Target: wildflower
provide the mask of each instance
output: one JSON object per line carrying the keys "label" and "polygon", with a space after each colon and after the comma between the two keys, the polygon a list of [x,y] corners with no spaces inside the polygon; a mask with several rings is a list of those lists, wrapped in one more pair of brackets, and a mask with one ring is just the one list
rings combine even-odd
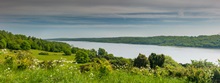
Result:
{"label": "wildflower", "polygon": [[92,73],[90,73],[89,77],[92,78],[94,77],[94,74]]}
{"label": "wildflower", "polygon": [[53,75],[50,75],[51,79]]}

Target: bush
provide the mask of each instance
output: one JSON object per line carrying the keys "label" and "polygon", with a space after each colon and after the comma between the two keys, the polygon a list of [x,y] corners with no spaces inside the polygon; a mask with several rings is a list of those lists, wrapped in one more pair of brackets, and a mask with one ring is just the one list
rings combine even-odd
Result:
{"label": "bush", "polygon": [[13,69],[17,69],[22,70],[26,69],[32,65],[33,65],[34,62],[32,56],[28,55],[28,53],[19,52],[15,55],[9,55],[5,57],[5,59],[4,64],[7,65],[5,66]]}
{"label": "bush", "polygon": [[137,58],[134,59],[134,66],[137,67],[141,68],[142,67],[147,67],[148,61],[147,57],[145,55],[141,54],[139,54]]}
{"label": "bush", "polygon": [[45,52],[40,52],[39,55],[49,55],[49,53]]}
{"label": "bush", "polygon": [[87,53],[82,51],[78,51],[76,54],[76,57],[75,58],[77,63],[85,63],[89,61],[90,59]]}
{"label": "bush", "polygon": [[65,55],[71,55],[72,54],[70,50],[65,50],[63,51]]}
{"label": "bush", "polygon": [[3,39],[1,39],[0,42],[0,49],[2,49],[6,48],[7,44],[7,42]]}
{"label": "bush", "polygon": [[152,53],[149,57],[150,67],[154,69],[156,68],[156,66],[162,67],[165,61],[165,56],[163,54],[159,55],[157,55],[154,53]]}
{"label": "bush", "polygon": [[187,80],[192,82],[201,83],[211,83],[212,80],[211,80],[213,76],[213,75],[210,69],[198,68],[191,67],[187,68]]}
{"label": "bush", "polygon": [[22,42],[20,47],[21,47],[22,50],[30,50],[31,49],[31,45],[26,41],[25,41],[23,42]]}
{"label": "bush", "polygon": [[115,57],[114,59],[110,60],[111,65],[112,63],[113,68],[118,69],[127,69],[133,67],[132,62],[132,60],[121,57]]}

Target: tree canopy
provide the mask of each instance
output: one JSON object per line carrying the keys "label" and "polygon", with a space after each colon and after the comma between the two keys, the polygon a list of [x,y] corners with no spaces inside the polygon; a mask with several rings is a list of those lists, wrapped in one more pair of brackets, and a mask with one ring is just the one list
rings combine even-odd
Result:
{"label": "tree canopy", "polygon": [[220,48],[220,35],[212,35],[208,36],[204,35],[199,35],[201,36],[164,36],[146,37],[122,37],[104,38],[67,38],[51,39],[53,40],[70,41],[86,41],[97,42],[114,43],[119,43],[136,44],[154,45],[169,46],[176,46],[193,47],[211,48]]}
{"label": "tree canopy", "polygon": [[49,41],[34,37],[28,36],[28,37],[24,35],[18,34],[12,34],[11,32],[3,31],[5,30],[0,30],[0,48],[3,49],[1,48],[6,48],[14,50],[25,50],[34,49],[47,51],[54,52],[60,52],[64,51],[68,49],[69,50],[71,50],[71,46],[70,45],[66,43],[60,42]]}

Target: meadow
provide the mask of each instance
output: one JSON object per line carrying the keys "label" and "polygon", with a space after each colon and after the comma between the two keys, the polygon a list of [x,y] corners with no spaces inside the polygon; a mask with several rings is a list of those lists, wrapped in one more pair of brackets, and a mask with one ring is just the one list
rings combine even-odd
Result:
{"label": "meadow", "polygon": [[114,56],[113,54],[108,53],[105,49],[101,48],[97,50],[93,49],[87,49],[75,47],[63,42],[49,41],[38,38],[23,35],[19,34],[13,34],[4,30],[0,31],[0,82],[3,83],[220,83],[220,69],[219,65],[220,63],[220,59],[218,62],[219,64],[214,64],[205,60],[192,60],[191,63],[182,64],[178,63],[169,56],[168,55],[152,53],[147,57],[146,55],[139,53],[136,58],[127,58]]}
{"label": "meadow", "polygon": [[[104,72],[98,69],[93,69],[90,71],[82,72],[79,66],[84,64],[79,64],[75,63],[74,58],[75,55],[66,56],[61,53],[49,52],[49,55],[40,55],[37,53],[44,52],[46,51],[33,50],[25,51],[20,51],[23,53],[30,54],[31,57],[33,57],[34,61],[33,63],[25,59],[30,56],[23,55],[25,56],[22,57],[26,57],[22,60],[26,60],[23,63],[28,63],[23,65],[28,65],[28,67],[23,69],[18,67],[19,64],[15,62],[18,61],[22,61],[21,59],[19,60],[14,58],[11,63],[10,60],[4,58],[9,55],[13,57],[18,54],[13,52],[15,51],[6,50],[5,52],[1,52],[0,66],[0,82],[3,83],[147,83],[182,83],[186,82],[186,80],[178,78],[168,77],[163,77],[151,75],[142,74],[142,72],[147,70],[135,68],[137,69],[136,70],[132,72],[125,69],[121,69],[113,70],[106,72]],[[48,66],[42,66],[38,65],[43,61],[52,61],[52,63],[46,63],[44,64]],[[69,61],[74,61],[70,63],[66,63]]]}

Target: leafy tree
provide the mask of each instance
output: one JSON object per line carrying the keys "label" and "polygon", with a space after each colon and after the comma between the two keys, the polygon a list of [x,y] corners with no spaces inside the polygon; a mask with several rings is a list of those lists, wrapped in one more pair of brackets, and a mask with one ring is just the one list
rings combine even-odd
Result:
{"label": "leafy tree", "polygon": [[105,49],[101,48],[99,48],[98,51],[98,55],[101,57],[106,56],[108,54]]}
{"label": "leafy tree", "polygon": [[22,42],[20,47],[21,47],[22,50],[30,50],[31,49],[31,45],[26,41],[25,41],[23,42]]}
{"label": "leafy tree", "polygon": [[163,54],[159,55],[157,55],[154,53],[152,53],[149,57],[150,67],[152,68],[156,68],[156,66],[162,67],[165,61],[165,56]]}
{"label": "leafy tree", "polygon": [[96,58],[97,56],[97,51],[94,49],[90,49],[92,50],[88,50],[88,54],[90,59]]}
{"label": "leafy tree", "polygon": [[148,61],[147,57],[143,54],[139,54],[137,58],[134,59],[134,66],[137,67],[141,68],[142,67],[147,67]]}
{"label": "leafy tree", "polygon": [[76,54],[79,49],[80,48],[74,47],[72,47],[71,50],[72,53],[75,54]]}
{"label": "leafy tree", "polygon": [[111,59],[110,60],[111,65],[112,63],[113,68],[119,69],[123,68],[124,69],[131,67],[133,67],[132,62],[132,60],[131,59],[127,59],[122,57],[115,57]]}
{"label": "leafy tree", "polygon": [[75,58],[77,63],[85,63],[89,61],[90,59],[87,53],[83,51],[79,51],[76,53],[76,57]]}
{"label": "leafy tree", "polygon": [[0,42],[0,49],[2,49],[6,48],[7,44],[5,40],[3,39],[1,39]]}
{"label": "leafy tree", "polygon": [[71,55],[72,54],[70,50],[66,49],[68,50],[65,50],[63,51],[65,55]]}
{"label": "leafy tree", "polygon": [[[120,43],[137,44],[158,45],[175,46],[180,46],[191,47],[195,47],[212,48],[220,48],[220,35],[211,35],[209,36],[201,35],[199,36],[163,36],[147,37],[123,37],[107,38],[85,38],[69,39],[62,39],[65,40],[71,40],[84,41],[99,42],[116,43]],[[60,40],[62,40],[61,38]]]}
{"label": "leafy tree", "polygon": [[9,41],[11,42],[8,42],[7,48],[14,50],[19,50],[20,49],[20,45],[15,42]]}
{"label": "leafy tree", "polygon": [[108,55],[104,56],[105,59],[110,60],[114,59],[114,55],[112,54],[106,54]]}
{"label": "leafy tree", "polygon": [[196,68],[209,68],[214,67],[214,64],[211,62],[207,62],[207,59],[203,60],[198,60],[200,61],[195,60],[191,60],[192,64],[191,65]]}

